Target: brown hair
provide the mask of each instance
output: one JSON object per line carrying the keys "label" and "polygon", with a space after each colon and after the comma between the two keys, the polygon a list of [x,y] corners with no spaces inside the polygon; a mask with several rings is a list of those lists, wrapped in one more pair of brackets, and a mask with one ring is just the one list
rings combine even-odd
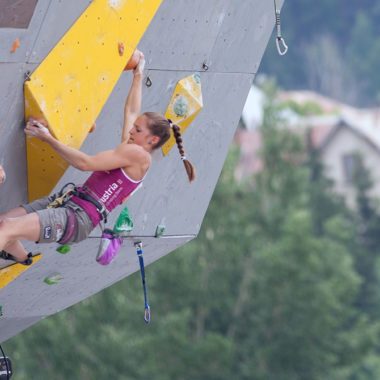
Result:
{"label": "brown hair", "polygon": [[170,128],[172,128],[174,137],[179,151],[182,159],[190,182],[192,182],[195,178],[195,169],[191,162],[187,160],[182,143],[182,138],[179,125],[173,124],[170,120],[159,114],[154,112],[146,112],[142,114],[148,118],[148,127],[152,135],[159,137],[159,142],[155,145],[153,149],[158,149],[168,141],[170,137]]}

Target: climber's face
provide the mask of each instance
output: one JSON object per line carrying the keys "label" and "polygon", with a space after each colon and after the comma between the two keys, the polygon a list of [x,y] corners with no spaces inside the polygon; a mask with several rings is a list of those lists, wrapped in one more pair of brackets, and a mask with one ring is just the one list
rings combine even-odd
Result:
{"label": "climber's face", "polygon": [[157,136],[152,135],[148,126],[148,119],[145,115],[141,115],[136,119],[130,132],[130,137],[128,143],[136,144],[145,148],[148,150],[152,150],[150,148],[154,146],[154,145],[158,140]]}

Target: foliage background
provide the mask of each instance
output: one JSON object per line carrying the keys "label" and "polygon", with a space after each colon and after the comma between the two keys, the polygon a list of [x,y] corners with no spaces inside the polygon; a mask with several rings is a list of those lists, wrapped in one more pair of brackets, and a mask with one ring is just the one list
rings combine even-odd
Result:
{"label": "foliage background", "polygon": [[349,1],[339,0],[285,0],[281,13],[282,34],[289,47],[288,53],[280,59],[276,51],[274,34],[271,38],[260,68],[260,72],[275,76],[279,84],[286,89],[310,89],[357,106],[378,106],[380,102],[380,73],[378,69],[380,52],[380,0],[353,0]]}

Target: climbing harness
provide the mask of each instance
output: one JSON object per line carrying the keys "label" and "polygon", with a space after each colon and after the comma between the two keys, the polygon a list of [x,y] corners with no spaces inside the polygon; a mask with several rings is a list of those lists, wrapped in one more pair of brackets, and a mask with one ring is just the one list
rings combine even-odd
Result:
{"label": "climbing harness", "polygon": [[12,367],[11,360],[7,357],[6,356],[1,345],[0,346],[0,350],[2,354],[2,357],[0,357],[0,379],[5,379],[2,375],[6,375],[6,379],[8,380],[9,380],[13,373],[12,371]]}
{"label": "climbing harness", "polygon": [[[93,204],[96,208],[102,219],[107,224],[107,218],[108,212],[104,205],[86,192],[87,188],[83,187],[76,187],[73,183],[69,183],[64,186],[58,194],[59,196],[52,201],[46,208],[51,208],[62,207],[69,201],[71,197],[76,196],[84,200]],[[64,189],[70,185],[74,186],[65,192],[64,193]]]}
{"label": "climbing harness", "polygon": [[65,227],[63,236],[61,238],[58,242],[59,244],[64,245],[68,244],[74,236],[75,233],[77,229],[77,219],[75,213],[71,208],[67,208],[66,210],[68,214],[68,216]]}
{"label": "climbing harness", "polygon": [[277,36],[276,37],[276,45],[278,53],[282,56],[286,54],[288,50],[288,47],[285,42],[281,34],[281,28],[280,11],[277,7],[276,2],[276,0],[274,0],[275,17],[276,23]]}
{"label": "climbing harness", "polygon": [[[82,187],[76,187],[74,183],[68,183],[63,186],[58,195],[47,207],[48,209],[53,208],[64,207],[70,199],[74,196],[76,196],[84,200],[93,204],[100,215],[101,219],[105,223],[107,223],[107,218],[108,212],[104,205],[86,192],[85,193],[86,188]],[[68,215],[66,225],[64,230],[64,234],[58,243],[64,245],[70,242],[74,235],[77,229],[77,221],[75,213],[72,209],[68,207],[67,209]],[[70,185],[73,187],[66,191],[64,190]]]}
{"label": "climbing harness", "polygon": [[88,190],[88,189],[84,187],[80,188],[75,187],[73,190],[72,195],[80,198],[84,200],[93,204],[96,208],[101,217],[101,219],[105,222],[103,223],[107,223],[107,218],[108,212],[106,208],[102,203],[91,196],[86,192],[84,191]]}
{"label": "climbing harness", "polygon": [[137,242],[134,244],[137,250],[137,254],[139,259],[140,269],[142,280],[144,295],[145,305],[144,316],[144,320],[148,325],[150,322],[150,307],[147,300],[146,287],[145,278],[145,274],[143,257],[142,242],[140,241],[141,242]]}

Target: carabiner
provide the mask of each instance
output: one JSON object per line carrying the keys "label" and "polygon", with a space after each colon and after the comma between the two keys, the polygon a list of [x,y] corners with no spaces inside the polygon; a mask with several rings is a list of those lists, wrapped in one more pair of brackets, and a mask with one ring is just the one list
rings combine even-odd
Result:
{"label": "carabiner", "polygon": [[[285,42],[283,38],[281,37],[277,37],[276,40],[276,45],[278,53],[282,56],[286,54],[288,50],[288,47]],[[282,52],[281,48],[280,43],[282,43],[284,49]]]}
{"label": "carabiner", "polygon": [[148,305],[145,306],[144,315],[144,320],[148,325],[150,322],[150,306]]}

